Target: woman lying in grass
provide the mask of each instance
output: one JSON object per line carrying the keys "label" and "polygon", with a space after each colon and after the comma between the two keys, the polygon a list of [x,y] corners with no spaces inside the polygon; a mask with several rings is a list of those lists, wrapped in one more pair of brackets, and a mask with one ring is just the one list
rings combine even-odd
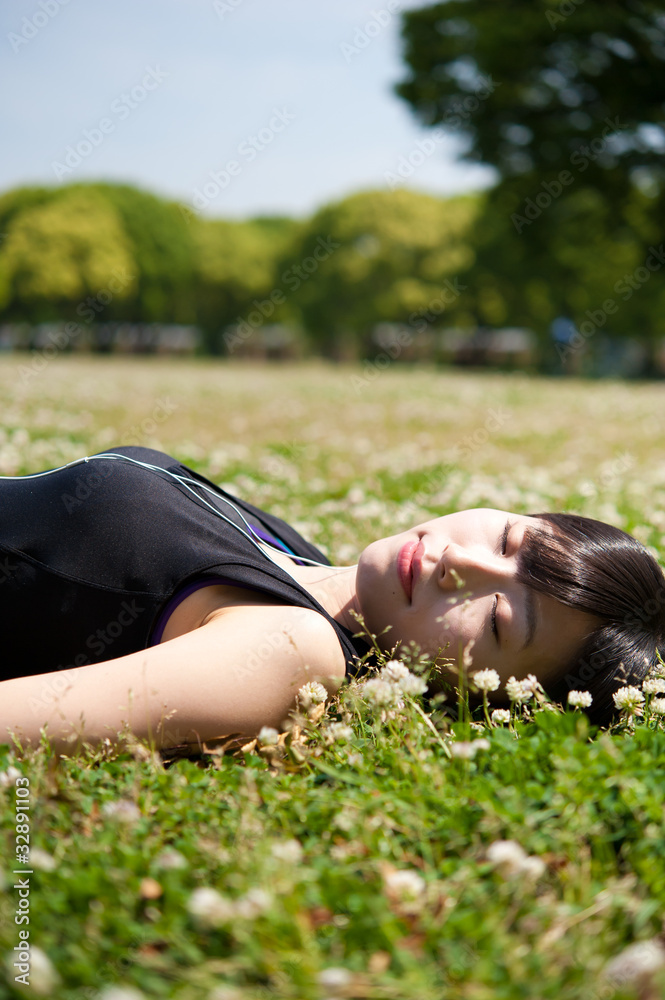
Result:
{"label": "woman lying in grass", "polygon": [[468,669],[495,669],[502,680],[534,674],[551,697],[562,701],[571,688],[591,691],[593,720],[604,724],[612,718],[612,694],[623,683],[638,684],[656,660],[656,649],[665,639],[665,579],[657,562],[641,544],[619,529],[591,519],[565,514],[516,515],[493,509],[466,510],[435,519],[365,547],[355,566],[336,567],[285,523],[236,498],[162,452],[126,446],[32,476],[0,479],[0,600],[3,647],[0,711],[0,741],[38,742],[43,726],[53,746],[69,750],[76,735],[93,744],[126,728],[160,747],[208,741],[224,733],[254,734],[264,725],[280,726],[293,706],[297,690],[308,681],[318,681],[334,692],[346,674],[355,674],[368,648],[358,634],[360,620],[386,653],[413,643],[435,663],[464,660]]}

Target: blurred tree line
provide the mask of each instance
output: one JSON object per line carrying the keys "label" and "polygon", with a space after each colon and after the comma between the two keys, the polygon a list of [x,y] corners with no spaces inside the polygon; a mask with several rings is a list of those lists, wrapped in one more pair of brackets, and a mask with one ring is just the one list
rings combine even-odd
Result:
{"label": "blurred tree line", "polygon": [[436,147],[426,139],[404,154],[401,173],[386,175],[386,188],[357,193],[322,208],[306,221],[272,216],[241,221],[205,219],[186,207],[123,184],[96,183],[12,190],[0,198],[0,322],[74,321],[194,324],[202,330],[204,351],[229,354],[247,347],[256,331],[286,327],[294,331],[296,350],[338,358],[368,357],[377,351],[377,324],[402,324],[406,357],[437,328],[527,327],[548,347],[553,319],[568,316],[587,339],[599,331],[654,346],[665,336],[665,254],[662,243],[665,212],[665,7],[641,0],[505,0],[450,0],[403,13],[405,79],[396,89],[433,136],[456,135],[463,159],[493,165],[499,181],[484,194],[441,199],[397,185],[417,177],[417,168]]}

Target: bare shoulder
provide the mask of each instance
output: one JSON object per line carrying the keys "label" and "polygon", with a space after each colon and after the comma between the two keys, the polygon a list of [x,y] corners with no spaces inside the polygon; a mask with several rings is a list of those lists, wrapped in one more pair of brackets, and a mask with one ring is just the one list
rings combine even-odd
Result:
{"label": "bare shoulder", "polygon": [[321,614],[312,609],[284,605],[254,604],[219,609],[200,627],[224,636],[224,641],[249,663],[256,664],[258,660],[283,661],[311,673],[311,679],[326,679],[339,682],[345,677],[346,665],[344,653],[333,625]]}

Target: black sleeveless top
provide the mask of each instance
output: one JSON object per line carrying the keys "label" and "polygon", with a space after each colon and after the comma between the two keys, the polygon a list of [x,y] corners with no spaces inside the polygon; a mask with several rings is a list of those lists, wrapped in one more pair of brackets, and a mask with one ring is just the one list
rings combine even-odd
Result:
{"label": "black sleeveless top", "polygon": [[[0,679],[43,673],[113,659],[147,647],[162,610],[180,587],[197,580],[222,578],[267,593],[279,603],[312,609],[323,615],[335,629],[347,663],[347,673],[364,673],[357,660],[367,652],[367,646],[334,620],[303,587],[253,545],[242,532],[216,515],[215,509],[247,531],[240,518],[222,498],[227,497],[249,521],[284,543],[295,555],[330,564],[323,554],[283,521],[235,497],[166,454],[142,447],[119,447],[112,452],[124,458],[98,458],[33,477],[0,478],[0,610],[1,644]],[[170,477],[164,470],[195,480],[190,489]],[[151,471],[126,459],[132,459],[158,467]]]}

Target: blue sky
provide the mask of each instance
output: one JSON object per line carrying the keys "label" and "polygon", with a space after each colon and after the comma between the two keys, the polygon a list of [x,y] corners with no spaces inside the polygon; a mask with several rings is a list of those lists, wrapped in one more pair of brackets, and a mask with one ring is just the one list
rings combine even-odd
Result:
{"label": "blue sky", "polygon": [[[423,0],[258,0],[16,0],[0,5],[0,44],[5,48],[0,65],[2,156],[0,160],[0,191],[22,184],[53,184],[95,179],[128,182],[199,207],[205,215],[238,218],[261,214],[307,215],[322,205],[360,189],[388,187],[401,157],[408,157],[430,133],[418,125],[409,107],[391,92],[404,73],[400,56],[399,11],[425,5]],[[491,171],[455,161],[456,142],[453,135],[437,145],[405,182],[412,188],[442,195],[478,189],[491,181]]]}

